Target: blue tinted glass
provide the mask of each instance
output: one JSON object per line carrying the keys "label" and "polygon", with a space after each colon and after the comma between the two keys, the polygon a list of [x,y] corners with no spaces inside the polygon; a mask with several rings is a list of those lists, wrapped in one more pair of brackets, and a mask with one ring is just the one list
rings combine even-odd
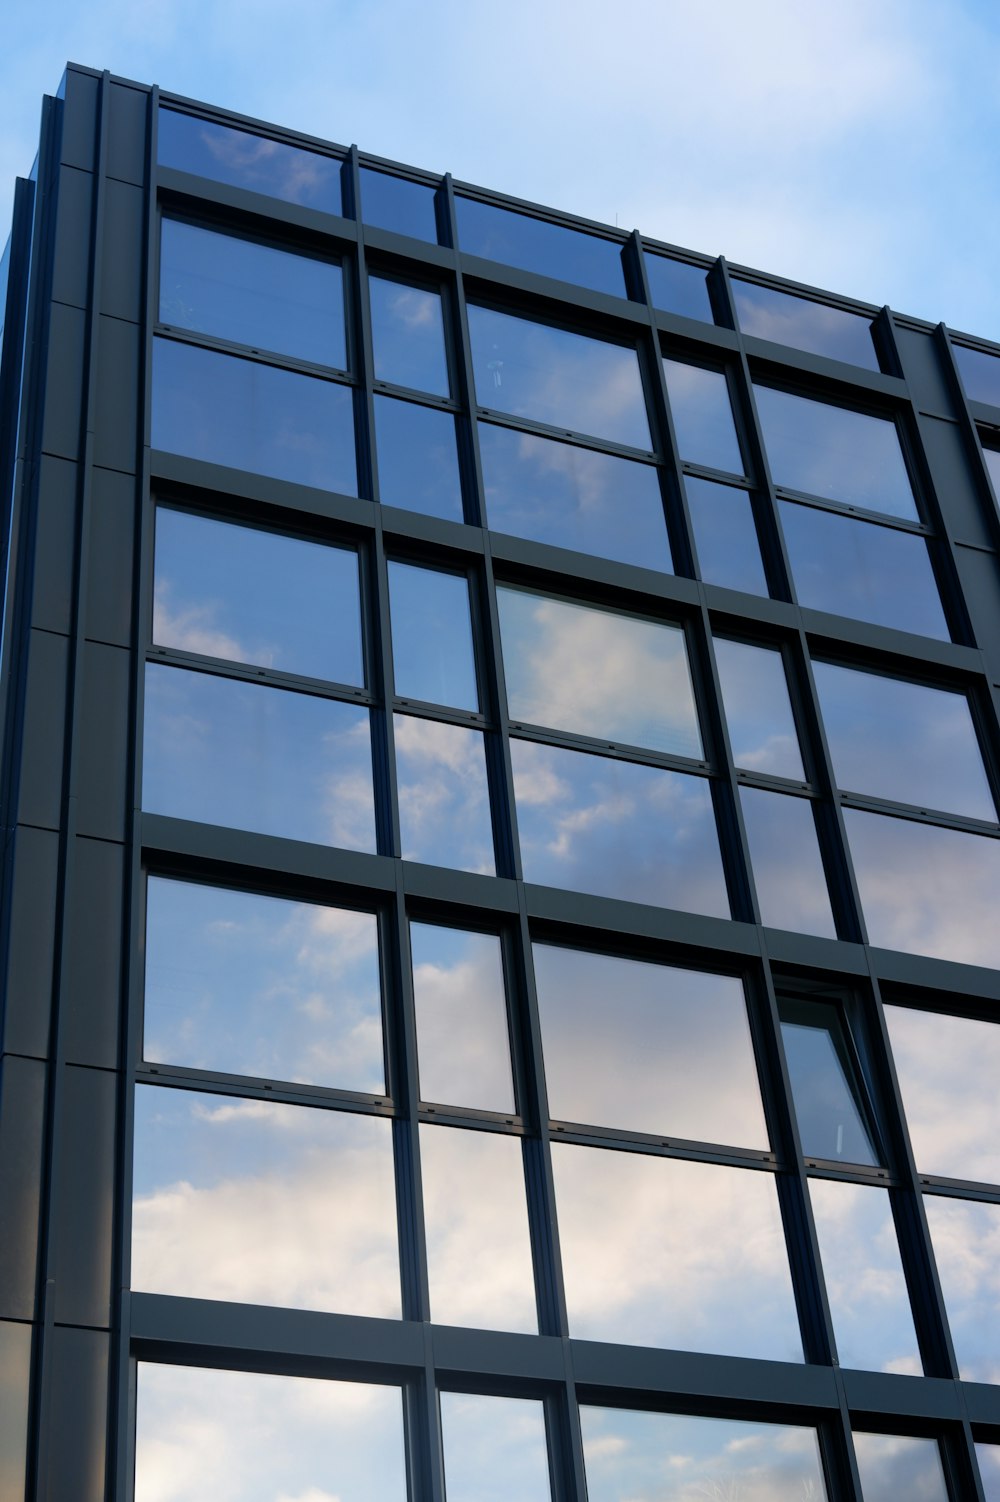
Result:
{"label": "blue tinted glass", "polygon": [[158,116],[158,160],[160,164],[278,199],[338,215],[342,215],[340,160],[164,108]]}
{"label": "blue tinted glass", "polygon": [[1000,1360],[997,1353],[1000,1336],[1000,1305],[997,1298],[997,1246],[1000,1239],[1000,1204],[948,1197],[941,1195],[925,1195],[924,1202],[949,1323],[962,1379],[996,1385],[1000,1382]]}
{"label": "blue tinted glass", "polygon": [[983,454],[992,485],[995,499],[1000,500],[1000,451],[984,447]]}
{"label": "blue tinted glass", "polygon": [[467,727],[399,714],[394,716],[394,728],[402,859],[487,874],[496,874],[484,740],[482,733]]}
{"label": "blue tinted glass", "polygon": [[975,1448],[984,1490],[985,1502],[1000,1502],[1000,1445],[993,1443],[977,1442]]}
{"label": "blue tinted glass", "polygon": [[943,640],[950,639],[925,542],[923,537],[794,503],[778,501],[797,597],[803,606]]}
{"label": "blue tinted glass", "polygon": [[515,1497],[520,1502],[550,1502],[551,1495],[544,1409],[540,1400],[444,1392],[440,1395],[441,1419],[448,1502],[508,1502]]}
{"label": "blue tinted glass", "polygon": [[701,578],[706,582],[763,596],[768,594],[749,493],[741,489],[686,475],[684,481]]}
{"label": "blue tinted glass", "polygon": [[655,308],[710,323],[715,321],[708,290],[706,269],[646,251],[645,260],[651,299]]}
{"label": "blue tinted glass", "polygon": [[857,365],[876,371],[880,369],[872,336],[871,319],[770,288],[760,286],[733,278],[731,284],[740,328],[746,334]]}
{"label": "blue tinted glass", "polygon": [[497,531],[634,565],[672,572],[672,563],[657,473],[652,466],[492,424],[480,423],[479,434],[488,526]]}
{"label": "blue tinted glass", "polygon": [[653,767],[513,738],[511,748],[521,851],[525,878],[528,882],[725,917],[730,915],[708,780]]}
{"label": "blue tinted glass", "polygon": [[783,660],[779,650],[716,637],[715,651],[734,764],[743,769],[803,781],[804,773]]}
{"label": "blue tinted glass", "polygon": [[972,400],[1000,407],[1000,356],[952,343],[952,348],[967,396]]}
{"label": "blue tinted glass", "polygon": [[769,465],[776,485],[911,520],[919,519],[894,421],[766,387],[754,387]]}
{"label": "blue tinted glass", "polygon": [[435,924],[410,923],[410,937],[419,1064],[420,1096],[424,1100],[508,1113],[515,1111],[501,941],[497,935],[469,932]]}
{"label": "blue tinted glass", "polygon": [[864,1502],[898,1502],[903,1497],[917,1502],[948,1502],[949,1495],[942,1466],[938,1443],[935,1439],[877,1433],[854,1432],[853,1439],[862,1486]]}
{"label": "blue tinted glass", "polygon": [[727,380],[723,372],[665,358],[663,364],[680,460],[741,475],[745,472],[734,422]]}
{"label": "blue tinted glass", "polygon": [[347,367],[342,270],[339,265],[171,219],[162,220],[160,275],[160,320],[165,323],[333,367]]}
{"label": "blue tinted glass", "polygon": [[361,634],[358,558],[356,552],[160,507],[157,512],[153,639],[158,645],[360,686],[364,685]]}
{"label": "blue tinted glass", "polygon": [[649,451],[650,447],[649,425],[636,350],[482,307],[470,306],[468,312],[478,399],[481,406]]}
{"label": "blue tinted glass", "polygon": [[463,505],[456,436],[456,418],[450,413],[376,394],[374,402],[380,496],[382,503],[449,520],[463,521]]}
{"label": "blue tinted glass", "polygon": [[441,296],[436,292],[373,276],[369,280],[371,315],[376,379],[446,397],[450,392]]}
{"label": "blue tinted glass", "polygon": [[434,243],[438,240],[434,189],[427,185],[411,181],[372,169],[360,167],[362,217],[365,223]]}
{"label": "blue tinted glass", "polygon": [[486,203],[458,196],[455,201],[460,248],[463,252],[618,296],[626,296],[620,243]]}
{"label": "blue tinted glass", "polygon": [[857,1070],[848,1045],[846,1029],[839,1011],[833,1005],[790,998],[781,1001],[781,1030],[802,1149],[805,1156],[875,1166],[879,1161],[868,1130]]}
{"label": "blue tinted glass", "polygon": [[305,841],[373,852],[375,847],[371,749],[367,708],[207,674],[151,664],[147,665],[143,765],[143,807],[149,812]]}
{"label": "blue tinted glass", "polygon": [[152,447],[240,470],[353,496],[358,494],[352,393],[348,387],[275,367],[168,340],[154,340]]}
{"label": "blue tinted glass", "polygon": [[471,625],[469,587],[466,576],[390,561],[388,569],[392,625],[394,683],[396,695],[477,711],[479,707]]}
{"label": "blue tinted glass", "polygon": [[740,795],[762,923],[767,926],[833,938],[837,937],[810,801],[742,785]]}

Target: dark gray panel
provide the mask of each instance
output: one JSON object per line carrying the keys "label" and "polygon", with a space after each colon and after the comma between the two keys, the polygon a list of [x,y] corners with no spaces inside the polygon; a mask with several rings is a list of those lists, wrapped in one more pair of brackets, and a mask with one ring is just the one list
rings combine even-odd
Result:
{"label": "dark gray panel", "polygon": [[99,78],[71,67],[67,67],[63,114],[61,160],[65,164],[92,171],[95,165]]}
{"label": "dark gray panel", "polygon": [[32,625],[67,635],[71,632],[75,541],[75,530],[78,466],[66,460],[43,455],[40,463],[38,497],[38,520],[32,605]]}
{"label": "dark gray panel", "polygon": [[0,1069],[0,1204],[3,1208],[4,1235],[0,1236],[0,1317],[30,1319],[34,1316],[41,1185],[45,1089],[47,1066],[38,1061],[6,1055]]}
{"label": "dark gray panel", "polygon": [[18,807],[19,822],[57,829],[60,822],[68,644],[66,638],[34,629],[30,634],[28,672]]}
{"label": "dark gray panel", "polygon": [[137,323],[142,315],[145,213],[144,193],[141,189],[111,177],[107,179],[104,206],[100,300],[101,312]]}
{"label": "dark gray panel", "polygon": [[829,1367],[678,1352],[573,1340],[569,1343],[577,1386],[589,1386],[607,1393],[616,1388],[644,1388],[649,1391],[688,1392],[707,1398],[745,1398],[749,1390],[758,1400],[812,1407],[835,1407],[838,1400],[834,1370]]}
{"label": "dark gray panel", "polygon": [[113,81],[109,91],[109,126],[107,168],[108,176],[142,186],[145,175],[148,92]]}
{"label": "dark gray panel", "polygon": [[59,172],[52,296],[54,300],[82,308],[87,306],[94,181],[92,173],[65,166]]}
{"label": "dark gray panel", "polygon": [[85,634],[90,638],[126,647],[130,645],[132,624],[134,531],[137,508],[136,483],[133,476],[96,467],[92,470],[87,590],[84,619]]}
{"label": "dark gray panel", "polygon": [[124,839],[127,795],[127,771],[130,671],[130,654],[119,648],[86,641],[84,645],[75,786],[78,798],[78,833],[106,839]]}
{"label": "dark gray panel", "polygon": [[99,346],[97,388],[95,394],[95,420],[94,463],[113,469],[134,473],[137,467],[138,424],[140,389],[141,333],[136,325],[115,318],[101,317],[98,326]]}
{"label": "dark gray panel", "polygon": [[955,410],[936,339],[930,331],[919,331],[895,325],[894,332],[896,347],[912,400],[922,409],[946,415]]}
{"label": "dark gray panel", "polygon": [[53,974],[59,853],[59,839],[56,833],[20,826],[13,835],[10,897],[11,911],[3,1021],[2,1050],[45,1058],[48,1052],[49,1028]]}
{"label": "dark gray panel", "polygon": [[995,521],[986,513],[981,483],[976,486],[962,433],[957,424],[925,415],[919,422],[926,456],[946,527],[951,536],[986,547],[994,545],[996,532]]}
{"label": "dark gray panel", "polygon": [[986,660],[988,673],[996,680],[1000,678],[1000,562],[995,554],[960,545],[955,548],[955,558],[961,586],[972,624],[974,637]]}
{"label": "dark gray panel", "polygon": [[85,346],[85,315],[82,310],[57,303],[51,305],[51,316],[46,366],[46,382],[42,436],[42,448],[47,453],[70,459],[77,459],[81,435]]}
{"label": "dark gray panel", "polygon": [[109,1324],[112,1269],[112,1230],[115,1189],[115,1129],[117,1076],[110,1072],[67,1065],[62,1068],[58,1086],[60,1096],[53,1153],[53,1161],[50,1275],[55,1279],[55,1318],[62,1322],[101,1326]]}
{"label": "dark gray panel", "polygon": [[60,1001],[63,1057],[69,1062],[115,1069],[118,1061],[119,1012],[121,973],[121,938],[123,922],[123,850],[119,845],[77,837],[73,844],[67,924],[68,963],[65,970],[65,988]]}
{"label": "dark gray panel", "polygon": [[101,1332],[55,1327],[49,1334],[46,1352],[49,1379],[48,1398],[39,1445],[38,1502],[103,1502],[105,1495],[106,1448],[108,1401],[109,1337]]}
{"label": "dark gray panel", "polygon": [[963,1403],[959,1383],[947,1379],[925,1378],[915,1382],[910,1376],[879,1372],[844,1369],[842,1374],[847,1401],[852,1410],[863,1410],[869,1413],[881,1412],[897,1414],[905,1412],[916,1413],[936,1419],[955,1420],[962,1416]]}

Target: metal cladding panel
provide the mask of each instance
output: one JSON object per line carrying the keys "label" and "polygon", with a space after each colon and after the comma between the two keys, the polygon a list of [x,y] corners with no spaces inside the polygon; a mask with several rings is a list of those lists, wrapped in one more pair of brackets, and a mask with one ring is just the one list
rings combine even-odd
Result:
{"label": "metal cladding panel", "polygon": [[7,1054],[0,1065],[0,1204],[3,1208],[3,1233],[0,1237],[0,1318],[34,1319],[36,1310],[36,1275],[43,1164],[43,1136],[47,1066],[40,1061]]}
{"label": "metal cladding panel", "polygon": [[122,949],[124,918],[124,851],[119,844],[77,836],[72,845],[72,884],[69,892],[66,934],[67,959],[61,1008],[61,1048],[65,1061],[114,1070],[119,1065]]}
{"label": "metal cladding panel", "polygon": [[10,894],[10,914],[7,941],[5,988],[2,1012],[3,1024],[2,1051],[43,1058],[48,1057],[55,953],[56,911],[59,876],[59,839],[56,833],[23,825],[14,830],[8,853],[8,875]]}
{"label": "metal cladding panel", "polygon": [[116,1145],[117,1077],[110,1071],[63,1065],[57,1083],[60,1100],[53,1130],[49,1275],[54,1281],[54,1312],[57,1322],[104,1327],[111,1322],[114,1204],[116,1179]]}

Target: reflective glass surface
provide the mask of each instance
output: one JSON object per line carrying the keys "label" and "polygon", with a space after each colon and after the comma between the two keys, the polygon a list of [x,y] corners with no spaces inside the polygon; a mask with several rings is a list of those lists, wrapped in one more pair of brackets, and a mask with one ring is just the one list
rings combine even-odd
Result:
{"label": "reflective glass surface", "polygon": [[972,400],[1000,407],[1000,359],[995,355],[954,343],[951,345],[967,396]]}
{"label": "reflective glass surface", "polygon": [[812,805],[809,799],[791,797],[744,785],[740,787],[740,797],[762,923],[770,927],[836,938],[836,928],[820,852]]}
{"label": "reflective glass surface", "polygon": [[150,876],[147,886],[145,991],[143,1057],[148,1061],[381,1094],[385,1088],[377,921],[373,914]]}
{"label": "reflective glass surface", "polygon": [[711,323],[715,321],[707,286],[707,272],[705,268],[678,261],[646,251],[645,258],[651,300],[655,308]]}
{"label": "reflective glass surface", "polygon": [[404,1502],[407,1496],[401,1395],[398,1387],[139,1362],[137,1385],[135,1502],[253,1502],[367,1502],[374,1495],[386,1502]]}
{"label": "reflective glass surface", "polygon": [[362,217],[365,223],[433,243],[438,240],[434,189],[428,185],[412,181],[362,166],[360,172]]}
{"label": "reflective glass surface", "polygon": [[466,576],[391,561],[387,564],[391,607],[395,695],[478,711],[479,706],[470,612],[469,582]]}
{"label": "reflective glass surface", "polygon": [[888,1192],[878,1187],[812,1178],[809,1187],[839,1359],[841,1367],[922,1375],[922,1367]]}
{"label": "reflective glass surface", "polygon": [[581,1405],[580,1411],[589,1502],[824,1502],[827,1496],[815,1429],[712,1418]]}
{"label": "reflective glass surface", "polygon": [[699,759],[703,753],[684,634],[680,627],[500,586],[497,591],[509,712],[512,720],[540,724],[605,740],[614,740]]}
{"label": "reflective glass surface", "polygon": [[734,764],[742,769],[800,780],[805,778],[782,655],[778,650],[717,637],[714,646]]}
{"label": "reflective glass surface", "polygon": [[734,421],[728,385],[725,373],[665,357],[663,363],[679,456],[682,460],[739,475],[745,473]]}
{"label": "reflective glass surface", "polygon": [[919,520],[895,422],[768,387],[753,387],[772,476],[776,485],[907,519]]}
{"label": "reflective glass surface", "polygon": [[354,496],[358,494],[352,391],[347,386],[175,341],[154,339],[152,422],[152,446],[163,451],[274,478]]}
{"label": "reflective glass surface", "polygon": [[158,158],[159,164],[271,197],[338,215],[342,215],[341,162],[334,158],[167,109],[160,109],[158,117]]}
{"label": "reflective glass surface", "polygon": [[993,1022],[888,1005],[885,1014],[917,1169],[921,1174],[1000,1183],[1000,1100],[996,1088],[1000,1075],[1000,1026]]}
{"label": "reflective glass surface", "polygon": [[983,453],[994,492],[994,496],[1000,498],[1000,451],[989,448],[983,448]]}
{"label": "reflective glass surface", "polygon": [[723,917],[730,915],[709,783],[705,780],[654,767],[512,738],[511,753],[524,879],[530,882]]}
{"label": "reflective glass surface", "polygon": [[476,729],[399,714],[394,716],[395,749],[403,859],[494,875],[495,865],[489,793],[483,735]]}
{"label": "reflective glass surface", "polygon": [[431,1314],[433,1323],[537,1333],[537,1319],[520,1139],[510,1135],[421,1124],[419,1131]]}
{"label": "reflective glass surface", "polygon": [[732,278],[731,284],[739,325],[744,333],[794,348],[855,364],[874,371],[880,368],[872,337],[871,319],[836,307],[829,306],[780,291]]}
{"label": "reflective glass surface", "polygon": [[32,1324],[0,1320],[0,1497],[16,1502],[24,1496],[30,1384]]}
{"label": "reflective glass surface", "polygon": [[369,277],[369,289],[376,379],[446,397],[450,392],[442,303],[440,293],[373,275]]}
{"label": "reflective glass surface", "polygon": [[498,936],[411,922],[410,932],[421,1098],[431,1102],[509,1113],[515,1110],[501,945]]}
{"label": "reflective glass surface", "polygon": [[558,1143],[551,1146],[570,1335],[576,1338],[800,1362],[802,1351],[773,1175],[728,1166]]}
{"label": "reflective glass surface", "polygon": [[739,979],[536,943],[532,947],[544,1057],[549,1113],[552,1118],[697,1141],[711,1141],[767,1151],[768,1142],[742,984]]}
{"label": "reflective glass surface", "polygon": [[653,466],[480,421],[479,440],[486,500],[486,523],[496,531],[629,564],[672,572],[672,563],[657,472]]}
{"label": "reflective glass surface", "polygon": [[924,537],[781,500],[778,504],[797,596],[803,606],[941,640],[950,640]]}
{"label": "reflective glass surface", "polygon": [[352,849],[375,850],[371,745],[367,708],[222,677],[148,664],[146,674],[142,807],[149,812]]}
{"label": "reflective glass surface", "polygon": [[836,1007],[819,1002],[785,999],[780,1004],[781,1030],[802,1149],[807,1157],[851,1162],[874,1166],[879,1162],[866,1120],[867,1112],[863,1105],[860,1078],[850,1050],[846,1028]]}
{"label": "reflective glass surface", "polygon": [[767,597],[768,590],[749,493],[742,489],[686,475],[684,481],[701,578],[709,583]]}
{"label": "reflective glass surface", "polygon": [[996,808],[990,791],[967,697],[963,694],[816,661],[814,673],[837,782],[842,789],[995,822]]}
{"label": "reflective glass surface", "polygon": [[448,1502],[536,1502],[549,1502],[551,1496],[543,1403],[536,1400],[444,1392],[440,1394],[440,1404],[446,1487]]}
{"label": "reflective glass surface", "polygon": [[1000,1445],[991,1443],[977,1443],[975,1447],[986,1502],[1000,1502]]}
{"label": "reflective glass surface", "polygon": [[902,1497],[911,1502],[948,1502],[948,1493],[937,1442],[933,1439],[859,1432],[855,1431],[853,1437],[864,1502],[899,1502]]}
{"label": "reflective glass surface", "polygon": [[137,1086],[135,1093],[135,1136],[132,1226],[132,1288],[188,1297],[399,1318],[400,1297],[391,1121],[371,1116],[177,1089]]}
{"label": "reflective glass surface", "polygon": [[527,215],[458,195],[455,200],[459,246],[463,252],[622,297],[627,296],[619,243]]}
{"label": "reflective glass surface", "polygon": [[343,281],[340,265],[237,236],[166,218],[162,221],[159,315],[161,322],[343,370],[347,365]]}
{"label": "reflective glass surface", "polygon": [[651,445],[648,418],[636,350],[479,306],[469,306],[468,313],[477,395],[480,406],[649,451]]}
{"label": "reflective glass surface", "polygon": [[1000,935],[996,927],[994,895],[1000,884],[1000,841],[950,829],[845,808],[844,818],[870,941],[872,945],[984,966],[1000,966]]}
{"label": "reflective glass surface", "polygon": [[463,522],[463,503],[456,437],[456,420],[453,414],[376,393],[374,405],[380,499],[384,504],[450,520]]}
{"label": "reflective glass surface", "polygon": [[1000,1384],[1000,1205],[970,1200],[924,1195],[924,1205],[960,1375],[966,1381]]}
{"label": "reflective glass surface", "polygon": [[153,640],[156,645],[358,686],[364,686],[358,558],[354,551],[161,507],[156,514],[155,576]]}

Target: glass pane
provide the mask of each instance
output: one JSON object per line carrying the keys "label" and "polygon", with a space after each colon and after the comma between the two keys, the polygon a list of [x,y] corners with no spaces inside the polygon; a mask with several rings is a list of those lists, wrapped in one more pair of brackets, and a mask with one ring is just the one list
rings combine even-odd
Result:
{"label": "glass pane", "polygon": [[953,343],[952,348],[965,391],[971,400],[1000,406],[1000,359],[995,355]]}
{"label": "glass pane", "polygon": [[380,498],[383,504],[460,522],[464,519],[461,482],[456,437],[456,418],[450,413],[376,394],[374,404]]}
{"label": "glass pane", "polygon": [[266,1374],[138,1363],[135,1502],[199,1502],[210,1496],[214,1502],[332,1502],[367,1502],[374,1495],[386,1502],[406,1502],[406,1485],[402,1404],[399,1388]]}
{"label": "glass pane", "polygon": [[465,197],[456,196],[455,203],[460,248],[464,253],[504,263],[521,269],[622,297],[627,295],[621,257],[622,247],[620,243]]}
{"label": "glass pane", "polygon": [[646,251],[645,258],[651,300],[655,308],[710,323],[715,322],[707,286],[707,273],[706,268],[678,261]]}
{"label": "glass pane", "polygon": [[190,1297],[395,1318],[401,1316],[391,1121],[373,1116],[190,1091],[138,1086],[135,1092],[135,1141],[132,1229],[132,1287],[138,1290]]}
{"label": "glass pane", "polygon": [[709,782],[662,769],[513,738],[511,750],[524,880],[540,884],[729,918],[730,914]]}
{"label": "glass pane", "polygon": [[162,220],[159,315],[161,322],[343,370],[347,365],[343,280],[339,264],[171,219]]}
{"label": "glass pane", "polygon": [[717,637],[714,646],[734,763],[739,768],[803,781],[804,772],[781,651]]}
{"label": "glass pane", "polygon": [[874,1166],[880,1161],[874,1149],[862,1100],[860,1079],[849,1048],[847,1033],[838,1009],[828,1004],[785,998],[780,1004],[781,1030],[802,1147],[806,1157],[851,1162]]}
{"label": "glass pane", "polygon": [[448,1502],[529,1502],[550,1502],[551,1496],[543,1403],[535,1400],[441,1392],[440,1401],[446,1485]]}
{"label": "glass pane", "polygon": [[501,945],[498,936],[410,922],[410,933],[421,1096],[426,1101],[508,1113],[515,1110]]}
{"label": "glass pane", "polygon": [[29,1407],[32,1329],[31,1324],[0,1320],[0,1497],[18,1502],[24,1497]]}
{"label": "glass pane", "polygon": [[385,1090],[377,920],[373,914],[150,876],[147,889],[144,1033],[143,1057],[149,1061],[382,1094]]}
{"label": "glass pane", "polygon": [[432,1321],[436,1323],[537,1333],[537,1319],[520,1139],[510,1135],[421,1124],[419,1132]]}
{"label": "glass pane", "polygon": [[878,371],[880,367],[873,341],[871,319],[800,297],[733,278],[731,284],[740,328],[746,334]]}
{"label": "glass pane", "polygon": [[833,938],[837,936],[817,835],[812,803],[809,799],[788,797],[747,786],[740,786],[740,797],[762,923],[770,927]]}
{"label": "glass pane", "polygon": [[684,481],[701,578],[706,582],[767,597],[768,591],[749,493],[745,490],[686,475]]}
{"label": "glass pane", "polygon": [[340,160],[164,108],[158,114],[158,160],[160,164],[264,195],[341,216]]}
{"label": "glass pane", "polygon": [[876,946],[984,966],[1000,967],[1000,933],[996,927],[994,895],[1000,884],[1000,841],[932,825],[876,815],[847,808],[844,817],[870,941]]}
{"label": "glass pane", "polygon": [[469,583],[466,576],[389,561],[388,574],[392,622],[393,666],[396,695],[478,711],[479,704],[470,613]]}
{"label": "glass pane", "polygon": [[975,1447],[986,1502],[1000,1502],[1000,1445],[989,1443],[977,1443]]}
{"label": "glass pane", "polygon": [[450,392],[442,303],[440,293],[371,275],[369,287],[376,379],[446,397]]}
{"label": "glass pane", "polygon": [[509,712],[512,719],[700,759],[702,747],[684,633],[680,627],[500,586],[497,591]]}
{"label": "glass pane", "polygon": [[815,1429],[682,1415],[580,1406],[589,1502],[730,1502],[824,1502],[827,1496]]}
{"label": "glass pane", "polygon": [[798,600],[803,606],[941,640],[950,640],[924,537],[781,500],[779,508]]}
{"label": "glass pane", "polygon": [[766,387],[754,386],[754,390],[771,473],[776,485],[917,521],[918,515],[894,421]]}
{"label": "glass pane", "polygon": [[809,1187],[841,1367],[918,1375],[923,1373],[888,1192],[877,1187],[811,1178]]}
{"label": "glass pane", "polygon": [[1000,451],[988,448],[983,448],[983,455],[987,466],[995,497],[1000,498]]}
{"label": "glass pane", "polygon": [[394,715],[395,747],[403,859],[492,875],[496,872],[483,733],[461,726],[404,715]]}
{"label": "glass pane", "polygon": [[842,789],[995,822],[997,816],[966,695],[822,662],[814,663],[814,672],[837,781]]}
{"label": "glass pane", "polygon": [[728,384],[724,373],[672,359],[664,358],[663,365],[679,455],[682,460],[741,475],[745,472],[733,417]]}
{"label": "glass pane", "polygon": [[469,306],[468,313],[478,401],[484,407],[645,450],[651,447],[648,418],[636,350],[483,307]]}
{"label": "glass pane", "polygon": [[887,1005],[885,1012],[916,1165],[921,1174],[1000,1183],[1000,1100],[996,1091],[1000,1076],[1000,1029],[995,1022]]}
{"label": "glass pane", "polygon": [[143,808],[148,812],[312,842],[375,852],[375,837],[369,712],[366,708],[221,677],[149,664],[146,671],[145,718],[143,761]]}
{"label": "glass pane", "polygon": [[739,979],[536,943],[532,946],[544,1055],[549,1112],[552,1118],[697,1141],[711,1141],[767,1151],[768,1144],[743,988]]}
{"label": "glass pane", "polygon": [[655,467],[513,429],[480,422],[479,435],[488,525],[496,531],[625,563],[672,572],[672,562],[657,474]]}
{"label": "glass pane", "polygon": [[933,1439],[855,1432],[853,1438],[862,1486],[864,1502],[897,1502],[904,1497],[914,1502],[948,1502],[948,1493],[937,1442]]}
{"label": "glass pane", "polygon": [[961,1378],[967,1381],[1000,1384],[1000,1205],[925,1194],[924,1203]]}
{"label": "glass pane", "polygon": [[435,190],[428,185],[412,181],[365,167],[360,167],[362,217],[365,223],[436,244],[438,239],[435,205]]}
{"label": "glass pane", "polygon": [[169,340],[154,340],[152,434],[152,447],[202,461],[352,496],[358,495],[352,392],[349,387],[276,367]]}
{"label": "glass pane", "polygon": [[554,1142],[552,1156],[570,1335],[577,1338],[788,1361],[803,1360],[775,1184],[772,1174],[718,1165]]}
{"label": "glass pane", "polygon": [[156,516],[155,581],[153,639],[157,645],[364,687],[358,555],[353,551],[161,507]]}

